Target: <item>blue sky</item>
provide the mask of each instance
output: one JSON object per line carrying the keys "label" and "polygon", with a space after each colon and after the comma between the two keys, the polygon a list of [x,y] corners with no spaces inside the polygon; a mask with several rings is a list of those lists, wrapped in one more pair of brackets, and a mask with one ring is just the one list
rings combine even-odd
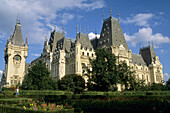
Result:
{"label": "blue sky", "polygon": [[4,50],[6,42],[10,35],[10,33],[13,33],[16,21],[17,15],[20,18],[24,40],[28,36],[29,49],[29,53],[27,59],[27,63],[29,63],[36,58],[42,53],[43,47],[43,41],[45,40],[45,36],[49,36],[50,28],[54,29],[54,25],[56,24],[56,29],[61,32],[64,25],[65,37],[76,38],[76,26],[81,24],[81,32],[87,31],[87,25],[89,29],[89,37],[93,39],[95,30],[95,28],[99,37],[102,25],[102,14],[104,10],[104,18],[110,17],[110,7],[112,10],[112,15],[117,18],[117,11],[119,11],[120,23],[129,47],[133,53],[139,53],[139,42],[141,46],[147,46],[149,41],[154,43],[155,51],[160,60],[163,65],[164,80],[170,79],[170,62],[169,58],[170,54],[170,34],[169,30],[170,22],[170,13],[169,15],[170,7],[169,8],[170,2],[169,0],[160,1],[162,0],[47,0],[1,0],[0,3],[0,74],[1,74],[5,64],[4,59]]}

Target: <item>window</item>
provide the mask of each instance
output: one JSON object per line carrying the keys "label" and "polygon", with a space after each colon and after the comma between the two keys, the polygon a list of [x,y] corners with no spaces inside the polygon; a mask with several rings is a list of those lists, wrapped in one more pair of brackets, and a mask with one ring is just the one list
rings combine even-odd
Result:
{"label": "window", "polygon": [[87,53],[87,56],[89,56],[89,53]]}
{"label": "window", "polygon": [[84,55],[84,52],[82,52],[82,55]]}
{"label": "window", "polygon": [[92,52],[92,56],[93,58],[93,54]]}

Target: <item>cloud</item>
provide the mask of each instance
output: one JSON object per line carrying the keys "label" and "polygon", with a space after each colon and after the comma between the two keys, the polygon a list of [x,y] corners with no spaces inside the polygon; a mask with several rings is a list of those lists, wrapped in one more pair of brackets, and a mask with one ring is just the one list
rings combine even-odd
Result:
{"label": "cloud", "polygon": [[[95,38],[96,36],[96,34],[92,32],[91,31],[88,35],[89,39],[91,40]],[[98,40],[100,36],[98,33],[97,36]]]}
{"label": "cloud", "polygon": [[31,54],[32,56],[36,56],[36,57],[41,55],[39,54]]}
{"label": "cloud", "polygon": [[145,28],[139,29],[140,30],[132,35],[131,36],[126,33],[124,35],[127,41],[131,43],[133,45],[131,46],[136,46],[136,44],[140,42],[144,42],[145,43],[149,41],[153,41],[154,45],[157,45],[155,46],[166,43],[170,43],[170,38],[166,36],[164,36],[160,33],[153,34],[152,29],[149,27]]}
{"label": "cloud", "polygon": [[122,23],[127,24],[134,24],[138,26],[150,27],[148,26],[150,26],[149,21],[155,17],[155,15],[151,13],[141,13],[134,15],[135,14],[130,15],[132,16],[125,19],[126,20],[120,19],[121,24]]}
{"label": "cloud", "polygon": [[61,23],[65,25],[66,23],[67,25],[68,21],[73,19],[75,15],[73,14],[67,13],[64,13],[58,17],[61,17]]}
{"label": "cloud", "polygon": [[167,79],[170,79],[170,75],[168,73],[164,73],[163,77],[165,82],[169,80]]}
{"label": "cloud", "polygon": [[62,18],[60,18],[65,25],[69,20],[70,20],[74,18],[74,14],[64,13],[60,11],[65,10],[71,10],[78,9],[82,10],[87,9],[86,11],[89,11],[104,7],[104,1],[102,0],[93,0],[89,2],[88,0],[49,0],[51,1],[43,0],[0,0],[0,19],[1,17],[0,26],[0,34],[6,34],[1,36],[0,37],[4,37],[7,38],[12,31],[13,33],[17,13],[19,16],[21,21],[23,36],[26,37],[27,35],[29,43],[34,44],[41,44],[44,40],[44,36],[49,35],[49,31],[50,27],[46,25],[53,24],[54,26],[54,22],[59,18],[57,18],[60,14]]}

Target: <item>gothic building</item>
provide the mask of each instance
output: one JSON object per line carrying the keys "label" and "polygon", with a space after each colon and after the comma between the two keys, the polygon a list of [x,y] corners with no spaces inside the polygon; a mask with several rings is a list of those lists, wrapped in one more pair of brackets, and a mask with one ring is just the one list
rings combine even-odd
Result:
{"label": "gothic building", "polygon": [[[95,59],[95,50],[98,48],[106,48],[112,52],[117,58],[117,62],[124,61],[135,71],[136,79],[140,80],[145,80],[145,84],[154,83],[160,83],[163,79],[163,74],[162,72],[163,68],[158,56],[156,56],[153,46],[149,46],[140,48],[140,53],[136,54],[132,53],[128,46],[119,22],[119,18],[113,18],[111,13],[109,18],[103,19],[103,24],[100,35],[99,40],[97,37],[89,41],[88,33],[81,33],[81,27],[79,31],[77,26],[77,32],[76,39],[70,38],[65,37],[63,32],[58,32],[55,30],[50,33],[49,41],[47,36],[44,45],[43,52],[40,57],[32,61],[30,66],[34,65],[37,61],[41,60],[45,63],[51,74],[51,76],[54,80],[58,78],[60,79],[64,76],[68,74],[74,74],[83,75],[83,65],[89,66],[89,58]],[[13,35],[7,43],[5,49],[5,72],[4,76],[7,84],[7,86],[12,86],[11,85],[22,81],[25,73],[25,59],[27,56],[28,47],[27,46],[27,41],[23,45],[23,40],[21,30],[21,26],[18,22]],[[118,88],[121,90],[121,87]]]}
{"label": "gothic building", "polygon": [[64,36],[64,33],[60,33],[55,30],[51,33],[51,35],[48,42],[47,37],[44,43],[44,47],[43,52],[40,57],[31,62],[32,66],[36,61],[43,60],[46,64],[51,73],[51,77],[54,79],[58,78],[60,79],[64,76],[68,74],[77,74],[82,75],[83,73],[83,65],[89,66],[89,56],[91,59],[95,59],[95,49],[100,48],[106,48],[116,55],[118,62],[123,61],[125,61],[127,64],[129,66],[135,71],[136,79],[140,80],[145,80],[146,85],[147,84],[152,83],[160,83],[163,79],[163,74],[162,72],[163,68],[158,56],[156,56],[153,46],[149,46],[141,48],[140,47],[140,52],[141,53],[137,54],[132,53],[128,46],[121,28],[119,21],[119,17],[114,19],[111,14],[109,18],[103,19],[103,25],[101,31],[99,40],[97,37],[93,40],[89,40],[88,34],[82,33],[80,31],[81,31],[81,27],[78,33],[78,28],[77,27],[77,32],[76,41],[72,38],[68,38]]}
{"label": "gothic building", "polygon": [[25,62],[25,61],[27,57],[28,49],[27,38],[24,45],[24,43],[22,34],[21,29],[21,25],[19,21],[17,19],[17,22],[15,26],[15,29],[13,35],[10,35],[9,41],[8,39],[6,45],[6,46],[4,50],[5,66],[5,70],[3,74],[2,73],[1,83],[1,87],[8,87],[17,85],[18,83],[22,84],[23,78],[24,80],[25,71],[28,66]]}

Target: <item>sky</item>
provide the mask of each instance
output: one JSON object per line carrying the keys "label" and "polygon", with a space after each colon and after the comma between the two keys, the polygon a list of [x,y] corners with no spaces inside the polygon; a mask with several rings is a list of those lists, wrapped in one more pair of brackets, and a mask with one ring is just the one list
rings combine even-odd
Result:
{"label": "sky", "polygon": [[99,38],[103,22],[103,12],[104,14],[104,18],[108,18],[110,15],[110,8],[112,11],[112,16],[117,18],[117,12],[119,12],[120,24],[129,47],[133,53],[139,53],[139,44],[141,47],[148,46],[152,41],[154,46],[156,54],[159,58],[163,66],[164,81],[167,81],[170,77],[170,62],[169,58],[170,54],[170,34],[169,30],[170,22],[170,13],[169,15],[170,7],[170,0],[106,0],[0,0],[0,76],[5,67],[4,54],[4,50],[6,43],[7,39],[9,39],[10,33],[13,33],[16,22],[17,16],[19,20],[20,19],[23,38],[25,39],[28,38],[28,45],[29,49],[28,56],[25,62],[29,63],[36,58],[42,54],[43,48],[43,44],[46,36],[50,37],[50,31],[55,29],[60,32],[64,30],[65,36],[71,38],[75,39],[76,35],[76,26],[81,24],[81,32],[87,32],[87,28],[88,30],[89,38],[92,39],[95,35],[95,30]]}

